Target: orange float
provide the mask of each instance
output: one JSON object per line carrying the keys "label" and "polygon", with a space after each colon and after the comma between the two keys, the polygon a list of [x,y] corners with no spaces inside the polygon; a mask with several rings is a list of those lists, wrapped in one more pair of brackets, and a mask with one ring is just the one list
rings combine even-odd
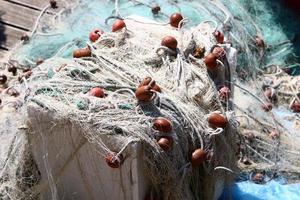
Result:
{"label": "orange float", "polygon": [[94,87],[96,88],[92,88],[89,92],[89,95],[100,98],[104,98],[105,97],[104,90],[103,89],[99,87]]}
{"label": "orange float", "polygon": [[213,71],[217,69],[218,68],[218,64],[217,61],[218,57],[214,54],[213,53],[209,53],[204,59],[204,63],[205,63],[208,69],[208,70]]}
{"label": "orange float", "polygon": [[183,16],[179,13],[173,13],[170,17],[170,25],[173,27],[178,28],[179,24],[183,19]]}
{"label": "orange float", "polygon": [[76,58],[87,57],[91,57],[91,51],[87,46],[86,48],[78,49],[73,52],[73,57]]}
{"label": "orange float", "polygon": [[218,43],[223,44],[224,42],[224,34],[220,31],[215,31],[213,34],[215,37]]}
{"label": "orange float", "polygon": [[89,38],[91,42],[94,42],[98,40],[104,32],[100,29],[96,29],[92,31],[91,31],[89,35]]}
{"label": "orange float", "polygon": [[300,112],[300,102],[297,100],[296,100],[292,103],[291,108],[294,112]]}
{"label": "orange float", "polygon": [[154,94],[151,90],[151,86],[142,86],[138,88],[135,93],[136,98],[140,101],[145,101],[147,102],[151,100]]}
{"label": "orange float", "polygon": [[167,36],[163,38],[161,42],[161,45],[167,47],[171,49],[176,50],[178,43],[176,39],[174,37],[170,36]]}
{"label": "orange float", "polygon": [[206,152],[202,149],[197,149],[192,153],[191,158],[191,162],[192,166],[197,167],[201,166],[203,163],[204,162],[205,162],[207,155],[206,157]]}
{"label": "orange float", "polygon": [[117,153],[113,152],[108,154],[107,154],[105,158],[106,162],[107,163],[109,167],[114,168],[119,168],[122,164],[124,160],[124,158],[122,154],[117,155]]}
{"label": "orange float", "polygon": [[[149,85],[152,80],[152,79],[151,77],[147,77],[140,83],[139,87],[144,86],[145,86]],[[157,85],[155,81],[154,80],[150,86],[152,90],[159,92],[161,92],[161,88]]]}
{"label": "orange float", "polygon": [[173,139],[170,137],[161,137],[157,142],[158,144],[164,151],[168,151],[172,148],[173,144]]}
{"label": "orange float", "polygon": [[230,89],[226,86],[223,86],[219,91],[219,98],[224,101],[225,100],[226,102],[229,98],[231,93]]}
{"label": "orange float", "polygon": [[217,46],[215,46],[212,51],[212,53],[216,55],[218,59],[219,58],[220,58],[224,56],[225,54],[226,56],[226,54],[225,50],[221,47]]}
{"label": "orange float", "polygon": [[113,23],[112,28],[112,32],[116,32],[120,30],[121,30],[126,27],[126,25],[124,21],[125,20],[118,19]]}
{"label": "orange float", "polygon": [[217,113],[211,113],[208,118],[207,120],[209,124],[210,127],[213,128],[224,128],[226,127],[228,122],[226,118],[222,115]]}
{"label": "orange float", "polygon": [[154,129],[164,133],[170,133],[172,130],[172,125],[170,121],[168,119],[160,117],[160,118],[155,119],[155,121],[153,123],[153,127]]}

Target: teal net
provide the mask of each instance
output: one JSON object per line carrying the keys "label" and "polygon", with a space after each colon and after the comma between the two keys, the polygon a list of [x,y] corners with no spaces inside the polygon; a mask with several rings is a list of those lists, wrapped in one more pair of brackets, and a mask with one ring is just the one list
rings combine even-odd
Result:
{"label": "teal net", "polygon": [[[296,66],[299,61],[297,43],[293,44],[293,40],[299,33],[299,22],[293,19],[293,15],[280,7],[280,2],[270,2],[261,0],[231,1],[224,0],[215,2],[205,1],[198,2],[194,1],[119,1],[117,13],[122,17],[125,17],[133,14],[143,16],[161,22],[168,22],[168,16],[175,12],[181,12],[189,21],[186,27],[191,27],[205,20],[212,20],[218,23],[217,28],[223,30],[228,38],[239,51],[238,66],[247,71],[254,71],[252,69],[260,69],[272,65],[279,65],[283,67]],[[13,53],[12,59],[15,59],[25,65],[33,65],[37,59],[46,59],[53,56],[64,57],[70,57],[73,50],[79,47],[83,47],[88,41],[88,33],[95,28],[100,28],[108,32],[114,19],[109,21],[107,26],[104,21],[111,16],[116,16],[115,1],[93,1],[85,0],[72,9],[68,9],[54,16],[47,19],[45,23],[41,20],[37,33],[33,35],[29,43],[24,45]],[[261,52],[254,46],[255,38],[258,35],[264,39],[266,46],[265,51]],[[151,6],[158,4],[162,9],[162,13],[158,15],[153,15],[151,11]],[[226,21],[226,25],[222,24]]]}

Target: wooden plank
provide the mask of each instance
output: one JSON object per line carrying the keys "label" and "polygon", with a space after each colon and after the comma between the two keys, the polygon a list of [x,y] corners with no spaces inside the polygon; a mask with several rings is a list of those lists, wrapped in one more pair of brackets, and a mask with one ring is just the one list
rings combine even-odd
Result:
{"label": "wooden plank", "polygon": [[[45,6],[49,5],[49,0],[0,0],[1,1],[5,1],[17,4],[22,5],[25,7],[27,7],[38,10],[41,10],[46,7]],[[61,8],[66,6],[66,3],[74,3],[74,0],[58,0],[57,3],[58,8]]]}
{"label": "wooden plank", "polygon": [[36,8],[34,9],[42,10],[42,8],[44,8],[48,3],[49,5],[49,1],[47,0],[4,0],[2,1],[6,1],[22,5],[29,7]]}
{"label": "wooden plank", "polygon": [[5,23],[8,24],[21,28],[25,30],[31,30],[36,19],[40,12],[39,11],[28,8],[2,0],[0,0],[0,8],[1,18],[0,20]]}
{"label": "wooden plank", "polygon": [[6,56],[8,52],[9,51],[4,50],[0,48],[0,60],[6,57]]}
{"label": "wooden plank", "polygon": [[14,47],[15,44],[20,41],[20,37],[25,33],[26,33],[25,31],[12,27],[8,26],[4,26],[4,33],[6,37],[6,39],[5,43],[1,45],[1,46],[5,48],[10,49],[13,47]]}

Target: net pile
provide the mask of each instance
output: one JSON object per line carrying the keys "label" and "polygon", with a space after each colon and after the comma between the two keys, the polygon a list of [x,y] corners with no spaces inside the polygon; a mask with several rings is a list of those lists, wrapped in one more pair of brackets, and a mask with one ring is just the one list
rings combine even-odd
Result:
{"label": "net pile", "polygon": [[[259,28],[260,24],[249,15],[238,1],[203,1],[199,2],[187,1],[157,1],[163,11],[158,15],[152,15],[149,8],[153,5],[152,1],[110,1],[105,4],[106,9],[100,6],[98,1],[87,0],[79,3],[75,2],[49,20],[49,15],[38,19],[37,28],[28,43],[12,52],[11,60],[18,60],[18,68],[32,68],[32,76],[21,78],[22,84],[13,86],[21,92],[23,106],[20,112],[27,113],[26,109],[35,106],[52,112],[61,119],[68,119],[71,123],[79,124],[89,142],[95,145],[100,157],[105,157],[108,153],[129,154],[125,150],[130,145],[140,141],[145,147],[145,172],[150,180],[152,193],[164,199],[216,199],[220,189],[216,186],[230,181],[233,173],[238,171],[235,169],[237,144],[237,128],[241,134],[239,159],[241,168],[254,170],[269,169],[299,173],[297,158],[299,150],[296,146],[297,141],[293,138],[297,133],[290,130],[279,122],[277,108],[267,114],[260,108],[268,101],[263,95],[263,86],[265,81],[257,79],[253,80],[248,79],[264,72],[266,66],[286,64],[286,56],[292,54],[294,50],[289,42],[280,43],[266,47],[257,44],[256,35],[260,38],[266,37],[266,42],[271,37]],[[202,58],[198,59],[191,55],[196,48],[204,49],[206,56],[217,42],[212,34],[216,29],[224,32],[227,44],[220,45],[226,52],[226,57],[219,63],[220,71],[216,74],[208,72]],[[157,141],[162,135],[153,129],[153,121],[160,116],[172,121],[173,130],[169,136],[174,140],[172,150],[165,152],[158,146]],[[134,92],[145,77],[150,77],[162,88],[162,94],[156,91],[151,102],[137,102]],[[19,185],[10,181],[19,179],[12,175],[0,186],[6,197],[14,199],[24,198],[30,194],[35,194],[34,187],[30,189],[31,185],[20,189]],[[190,163],[191,152],[199,148],[204,149],[211,158],[200,168],[193,168]],[[209,114],[216,111],[225,115],[229,122],[225,128],[211,129],[207,121]],[[103,24],[112,11],[114,16],[124,17],[127,28],[115,33],[109,31],[112,20],[108,20],[108,25]],[[181,11],[188,20],[181,22],[185,25],[177,30],[166,24],[167,16],[176,11]],[[172,35],[179,41],[178,49],[174,51],[160,45],[162,37]],[[92,53],[91,57],[69,59],[74,49],[86,46],[86,42]],[[88,33],[100,24],[105,33],[96,43],[87,42]],[[218,91],[224,84],[232,90],[232,98],[227,101],[220,101]],[[99,86],[105,90],[105,98],[99,98],[89,95],[89,90]],[[101,139],[107,135],[115,137],[122,142],[109,146]],[[32,178],[33,185],[38,184],[39,176],[33,164],[29,173]],[[274,41],[285,40],[282,30],[278,30]],[[274,129],[280,132],[280,137],[270,137],[269,132]],[[125,17],[133,13],[155,20],[155,22],[136,16]],[[36,65],[35,61],[40,58],[45,59],[42,64]],[[236,81],[234,77],[236,69],[240,78]],[[270,58],[269,54],[276,54],[276,59]],[[238,50],[238,58],[236,62],[236,51],[232,46]],[[295,97],[295,92],[292,92],[290,98]],[[238,128],[237,118],[242,126]],[[19,158],[24,158],[24,154],[20,153]],[[21,180],[21,186],[27,180]],[[17,167],[24,164],[17,163]]]}
{"label": "net pile", "polygon": [[[44,108],[59,114],[61,118],[68,119],[73,123],[80,124],[85,131],[87,139],[96,145],[100,154],[104,157],[112,151],[102,141],[102,135],[113,135],[117,137],[122,137],[124,142],[113,147],[119,154],[130,143],[140,140],[145,144],[146,154],[145,168],[157,193],[162,195],[164,199],[201,198],[201,184],[198,180],[206,174],[198,170],[191,170],[189,154],[195,149],[200,148],[213,153],[212,160],[222,160],[222,167],[233,168],[235,163],[234,155],[235,127],[229,127],[224,131],[220,129],[216,130],[209,128],[206,119],[209,113],[218,110],[225,113],[218,99],[218,94],[213,83],[210,79],[203,64],[194,65],[184,60],[181,54],[176,58],[163,53],[159,56],[156,52],[155,46],[161,49],[158,39],[165,35],[170,28],[165,28],[164,34],[158,33],[154,36],[154,27],[149,26],[143,28],[144,24],[127,20],[127,31],[104,35],[97,44],[92,45],[92,58],[70,60],[64,59],[50,59],[37,67],[30,78],[26,80],[27,90],[31,93],[25,94],[26,98]],[[169,153],[162,152],[155,140],[162,135],[151,127],[153,122],[157,117],[163,117],[172,120],[173,130],[171,135],[174,140],[174,146]],[[134,91],[145,77],[152,77],[162,89],[162,93],[156,93],[155,97],[151,103],[137,103]],[[89,96],[88,91],[94,87],[100,87],[105,89],[106,98],[101,99]],[[206,172],[224,176],[227,172],[213,172],[218,165],[212,162],[207,165]],[[228,118],[231,123],[235,124],[233,116],[228,111]],[[145,63],[154,63],[149,66]]]}

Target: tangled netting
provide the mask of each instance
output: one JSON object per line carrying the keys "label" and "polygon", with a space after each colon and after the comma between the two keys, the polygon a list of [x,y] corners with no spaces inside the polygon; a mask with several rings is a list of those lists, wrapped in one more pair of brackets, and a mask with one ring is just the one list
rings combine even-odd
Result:
{"label": "tangled netting", "polygon": [[[213,160],[222,161],[222,167],[233,169],[235,161],[234,157],[235,143],[235,128],[230,125],[226,130],[220,129],[215,130],[208,127],[206,120],[208,113],[216,111],[225,112],[219,100],[214,84],[210,79],[203,63],[193,64],[185,60],[179,51],[177,58],[165,52],[165,50],[170,51],[160,46],[157,42],[167,32],[179,34],[169,28],[164,28],[163,34],[155,33],[157,25],[148,25],[130,19],[126,20],[127,30],[116,33],[107,33],[97,42],[90,46],[93,56],[90,58],[69,60],[70,59],[49,59],[39,66],[29,79],[23,81],[28,85],[26,98],[44,108],[59,114],[61,118],[70,119],[73,123],[80,124],[85,133],[86,138],[97,146],[98,151],[104,156],[112,152],[102,140],[103,135],[113,134],[117,137],[124,137],[124,142],[115,145],[114,150],[121,154],[128,144],[138,141],[145,143],[145,170],[151,181],[151,185],[166,199],[201,198],[204,188],[200,181],[201,170],[186,171],[192,168],[189,163],[190,152],[198,147],[214,154],[206,168],[207,173],[218,174],[221,178],[225,172],[212,173],[219,167]],[[171,120],[173,128],[172,133],[166,135],[174,139],[174,145],[170,153],[163,153],[155,140],[163,135],[152,128],[152,122],[159,117],[163,117]],[[163,93],[156,93],[151,102],[137,102],[134,92],[143,78],[151,76],[162,89]],[[104,88],[106,97],[101,99],[89,96],[88,91],[95,87]],[[201,39],[213,31],[208,25],[208,30],[203,28],[203,34],[198,30],[193,31],[196,40],[201,45]],[[231,124],[235,124],[234,120],[228,111],[228,118]],[[209,42],[213,38],[208,38],[206,45],[213,45]],[[156,45],[159,50],[154,50]],[[156,52],[161,50],[161,54]]]}
{"label": "tangled netting", "polygon": [[[31,75],[20,77],[21,83],[13,86],[21,92],[23,106],[19,112],[31,112],[30,116],[33,129],[39,121],[30,110],[34,108],[52,113],[58,118],[51,123],[66,119],[80,128],[89,143],[93,144],[101,159],[112,154],[131,156],[126,148],[136,143],[142,143],[144,152],[143,165],[146,176],[150,181],[150,195],[165,199],[216,199],[220,194],[223,184],[230,181],[236,170],[236,154],[240,159],[240,168],[279,170],[282,165],[286,171],[299,172],[297,160],[298,149],[290,143],[291,134],[297,134],[280,122],[281,109],[277,109],[267,114],[260,108],[268,103],[261,88],[278,88],[274,80],[265,79],[245,82],[245,76],[251,77],[277,66],[290,65],[296,58],[291,59],[294,49],[279,27],[275,35],[270,28],[263,31],[259,28],[262,23],[273,25],[272,18],[265,21],[255,21],[250,13],[237,1],[222,0],[208,1],[94,1],[86,0],[79,2],[64,2],[65,9],[53,15],[46,14],[49,6],[45,7],[37,20],[29,41],[25,41],[12,52],[10,64],[31,71]],[[30,160],[9,169],[23,172],[16,176],[6,171],[6,178],[1,180],[1,190],[4,198],[18,199],[35,198],[42,191],[33,186],[38,185],[40,175],[30,153],[19,155]],[[216,73],[208,71],[203,59],[218,42],[212,33],[217,30],[224,32],[226,43],[217,45],[226,51],[218,61],[219,68]],[[154,93],[150,102],[137,101],[135,91],[145,77],[151,77],[163,92],[150,91]],[[214,111],[226,116],[228,123],[226,128],[211,128],[206,120]],[[165,135],[153,128],[153,121],[161,116],[172,121],[172,132]],[[196,149],[203,149],[209,157],[202,167],[193,167],[190,162],[192,152]],[[181,12],[185,17],[181,22],[182,28],[173,28],[167,23],[169,15],[174,12]],[[290,87],[291,92],[284,91],[285,84],[279,84],[282,92],[287,92],[284,104],[298,98],[299,85]],[[163,151],[156,141],[162,136],[172,137],[173,145],[171,151]],[[92,55],[84,58],[70,58],[73,50],[87,45]],[[178,48],[174,50],[161,45],[162,38],[168,35],[174,36],[178,42]],[[126,28],[114,33],[110,32],[111,24],[115,18],[125,18]],[[88,42],[88,33],[95,28],[101,28],[105,33],[94,43]],[[53,199],[59,198],[51,170],[46,169]],[[91,95],[90,90],[96,87],[104,88],[104,98],[98,98]],[[231,91],[231,99],[222,99],[222,92],[217,91],[223,86],[227,86]],[[119,140],[112,146],[107,144],[103,138],[110,136]],[[162,10],[159,14],[153,15],[150,8],[156,4],[160,5]],[[269,135],[272,129],[282,133],[280,137]],[[288,75],[278,72],[273,74],[276,78]],[[242,79],[237,81],[234,79],[236,70]],[[41,134],[48,131],[42,128],[34,131]],[[43,152],[47,169],[47,152]],[[200,51],[199,57],[195,57],[195,49]],[[39,59],[45,59],[42,64],[35,62]],[[261,5],[265,5],[260,1],[251,1]],[[238,130],[242,133],[238,142]],[[236,119],[240,119],[240,129]],[[262,9],[253,6],[255,11]],[[266,39],[259,43],[261,37]],[[232,110],[237,110],[237,116]]]}

